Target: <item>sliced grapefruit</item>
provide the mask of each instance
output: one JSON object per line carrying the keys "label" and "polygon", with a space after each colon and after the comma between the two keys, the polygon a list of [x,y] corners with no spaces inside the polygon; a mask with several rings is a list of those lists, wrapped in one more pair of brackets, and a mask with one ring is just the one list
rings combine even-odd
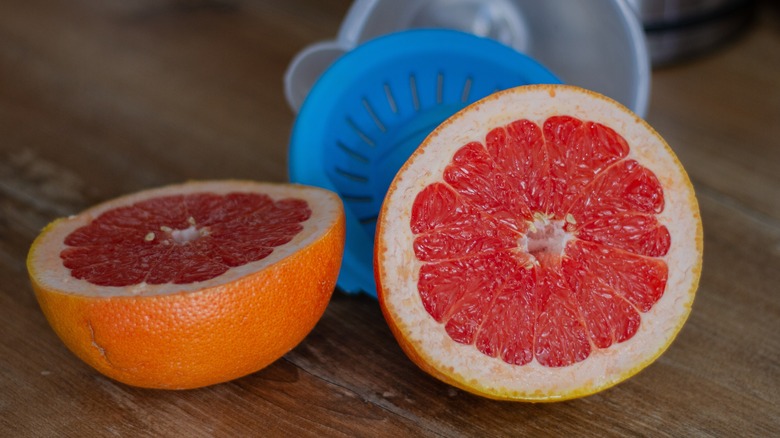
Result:
{"label": "sliced grapefruit", "polygon": [[436,129],[402,167],[389,189],[378,220],[374,259],[379,301],[387,321],[403,350],[419,367],[449,384],[490,398],[535,401],[565,400],[601,391],[635,374],[664,352],[683,325],[691,309],[701,269],[702,229],[696,198],[688,176],[668,145],[651,127],[621,105],[601,95],[566,85],[538,85],[505,90],[465,108]]}
{"label": "sliced grapefruit", "polygon": [[310,332],[325,310],[334,289],[344,246],[345,221],[341,200],[331,192],[311,187],[241,181],[191,182],[149,190],[111,200],[74,216],[53,221],[35,240],[29,252],[27,266],[36,297],[51,326],[70,350],[101,373],[127,384],[144,387],[186,389],[219,383],[256,372],[291,350]]}

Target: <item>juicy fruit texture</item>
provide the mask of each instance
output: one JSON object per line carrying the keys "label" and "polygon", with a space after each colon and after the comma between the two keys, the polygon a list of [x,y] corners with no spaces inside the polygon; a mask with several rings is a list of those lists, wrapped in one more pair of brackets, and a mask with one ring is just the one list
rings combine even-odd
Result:
{"label": "juicy fruit texture", "polygon": [[472,142],[458,149],[439,182],[427,186],[413,201],[411,220],[415,255],[422,263],[418,287],[424,307],[445,329],[454,341],[473,345],[485,354],[521,366],[535,358],[544,366],[565,366],[588,358],[592,348],[605,348],[633,337],[641,322],[640,312],[647,312],[663,293],[667,278],[667,265],[655,257],[666,255],[670,244],[668,231],[654,216],[663,210],[663,190],[654,174],[633,160],[625,159],[630,149],[623,138],[604,125],[565,116],[551,116],[540,127],[530,120],[519,120],[487,132],[486,143]]}
{"label": "juicy fruit texture", "polygon": [[150,284],[186,284],[211,279],[232,268],[265,258],[272,253],[273,248],[288,242],[304,227],[300,224],[312,215],[306,200],[290,198],[274,201],[263,193],[232,193],[222,195],[207,193],[197,193],[159,197],[106,211],[89,223],[68,235],[64,242],[68,247],[59,254],[73,277],[104,286],[128,286],[144,282]]}
{"label": "juicy fruit texture", "polygon": [[28,270],[37,299],[51,326],[71,351],[103,374],[130,385],[157,388],[193,388],[224,382],[259,370],[291,350],[309,333],[323,313],[333,291],[340,266],[345,232],[343,207],[337,195],[321,189],[302,186],[241,181],[206,181],[163,187],[115,199],[49,225],[33,243],[28,259]]}
{"label": "juicy fruit texture", "polygon": [[542,85],[516,88],[490,96],[458,113],[431,134],[398,173],[389,190],[379,218],[375,252],[375,269],[380,303],[390,327],[407,355],[422,369],[450,384],[492,398],[540,401],[561,400],[594,393],[622,381],[648,365],[667,348],[686,319],[695,293],[701,265],[701,222],[691,184],[673,153],[655,131],[625,108],[603,96],[571,86]]}

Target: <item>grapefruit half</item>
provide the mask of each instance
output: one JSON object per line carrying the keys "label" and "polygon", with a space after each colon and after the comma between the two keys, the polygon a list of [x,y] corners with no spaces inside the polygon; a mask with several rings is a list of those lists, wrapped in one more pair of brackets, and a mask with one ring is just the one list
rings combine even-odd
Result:
{"label": "grapefruit half", "polygon": [[241,181],[205,181],[180,184],[145,191],[111,200],[71,217],[60,219],[48,225],[32,244],[27,263],[32,286],[44,315],[67,347],[88,364],[109,377],[134,386],[177,389],[194,388],[223,382],[256,372],[291,350],[309,333],[324,312],[334,289],[344,246],[345,223],[342,203],[334,193],[314,187]]}
{"label": "grapefruit half", "polygon": [[491,398],[533,401],[564,400],[599,392],[637,373],[664,352],[683,325],[691,309],[700,274],[702,255],[702,228],[696,198],[688,176],[669,146],[647,123],[613,100],[589,91],[566,85],[533,85],[498,92],[462,110],[432,132],[398,172],[385,199],[378,221],[374,259],[378,298],[385,317],[404,352],[422,369],[453,386]]}

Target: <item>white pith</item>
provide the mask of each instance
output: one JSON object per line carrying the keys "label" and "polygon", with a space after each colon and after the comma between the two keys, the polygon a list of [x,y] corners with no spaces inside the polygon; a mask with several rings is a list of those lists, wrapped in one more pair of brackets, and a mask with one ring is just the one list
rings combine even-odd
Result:
{"label": "white pith", "polygon": [[170,237],[174,243],[183,245],[195,241],[201,237],[207,236],[209,233],[208,227],[199,227],[194,223],[183,229],[175,229],[169,231]]}
{"label": "white pith", "polygon": [[[79,295],[111,297],[118,296],[140,296],[161,295],[200,290],[231,282],[282,260],[300,248],[307,246],[320,237],[339,218],[341,202],[334,193],[319,188],[294,185],[231,180],[195,182],[152,189],[121,197],[93,207],[78,215],[61,219],[40,236],[30,255],[30,266],[45,267],[44,271],[37,272],[37,278],[46,288]],[[266,258],[231,269],[221,275],[206,281],[183,285],[171,284],[152,285],[145,283],[124,287],[100,286],[72,277],[69,270],[63,266],[59,253],[66,247],[63,243],[66,236],[108,210],[155,197],[171,195],[188,194],[202,192],[224,194],[235,192],[267,193],[273,200],[288,198],[304,199],[309,205],[313,215],[301,224],[304,228],[288,243],[274,248],[273,252]],[[163,230],[175,244],[185,244],[208,233],[208,228],[201,228],[190,221],[190,226],[182,230],[169,229]],[[146,240],[155,237],[151,229]]]}
{"label": "white pith", "polygon": [[557,256],[561,256],[565,248],[567,242],[572,238],[572,234],[566,231],[566,223],[562,220],[556,220],[547,218],[542,213],[536,213],[536,220],[530,222],[528,232],[522,235],[518,242],[518,249],[522,252],[535,256],[540,253],[545,253]]}
{"label": "white pith", "polygon": [[[483,393],[500,397],[532,399],[555,399],[587,394],[612,385],[644,367],[662,353],[682,326],[690,311],[700,271],[701,232],[698,208],[686,174],[665,142],[645,123],[619,104],[590,92],[568,86],[530,86],[499,93],[459,113],[432,133],[395,178],[393,191],[385,200],[377,244],[386,250],[378,255],[378,276],[387,315],[403,334],[418,355],[441,374]],[[670,270],[665,294],[649,312],[641,314],[642,322],[637,333],[629,340],[606,349],[595,349],[586,360],[567,367],[553,368],[542,366],[535,360],[524,366],[509,365],[498,358],[489,358],[473,346],[455,343],[445,331],[423,308],[417,288],[418,273],[422,264],[411,250],[414,237],[409,226],[412,203],[417,193],[430,184],[442,180],[442,173],[458,148],[472,141],[485,142],[485,134],[491,129],[519,119],[528,119],[541,126],[544,120],[553,115],[568,115],[584,120],[599,122],[613,129],[627,141],[631,148],[628,158],[635,159],[656,174],[664,189],[665,208],[658,218],[668,229],[671,236],[671,247],[664,259]]]}

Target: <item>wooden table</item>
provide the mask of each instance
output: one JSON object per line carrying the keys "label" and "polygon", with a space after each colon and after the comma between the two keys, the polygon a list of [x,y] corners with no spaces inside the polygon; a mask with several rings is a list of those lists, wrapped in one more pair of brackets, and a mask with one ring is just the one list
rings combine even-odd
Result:
{"label": "wooden table", "polygon": [[131,191],[189,179],[242,178],[277,181],[286,179],[286,147],[293,117],[282,96],[281,77],[292,56],[307,44],[334,36],[350,0],[223,1],[219,0],[28,0],[0,5],[0,279],[0,436],[329,436],[517,436],[521,435],[767,436],[780,436],[780,14],[780,9],[766,0],[753,30],[714,54],[654,72],[649,122],[669,141],[690,173],[699,197],[705,230],[704,272],[692,316],[674,344],[656,363],[622,385],[588,398],[557,404],[516,404],[486,400],[446,386],[422,373],[403,355],[384,322],[375,299],[336,293],[321,323],[299,347],[263,371],[229,383],[197,390],[174,392],[137,389],[106,379],[75,358],[51,331],[37,305],[27,279],[24,259],[33,237],[52,219]]}

